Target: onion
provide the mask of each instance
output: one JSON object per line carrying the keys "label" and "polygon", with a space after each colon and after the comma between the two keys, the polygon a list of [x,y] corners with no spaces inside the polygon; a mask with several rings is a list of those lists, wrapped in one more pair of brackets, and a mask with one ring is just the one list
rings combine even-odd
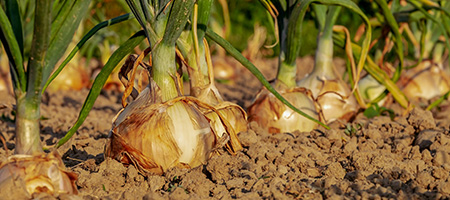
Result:
{"label": "onion", "polygon": [[353,115],[358,110],[358,105],[348,86],[337,74],[332,62],[333,56],[333,41],[330,34],[329,36],[323,35],[319,35],[318,47],[316,51],[315,60],[315,67],[311,74],[308,75],[297,83],[298,86],[308,88],[312,93],[314,97],[317,101],[321,109],[325,122],[329,123],[338,119],[347,119]]}
{"label": "onion", "polygon": [[27,198],[31,198],[34,194],[43,193],[47,193],[56,197],[60,194],[77,194],[78,192],[75,183],[77,176],[76,174],[65,170],[65,166],[60,157],[56,152],[53,152],[48,154],[28,155],[23,155],[19,154],[8,157],[7,161],[0,164],[0,188],[7,188],[7,185],[12,184],[14,188],[21,185],[25,191]]}
{"label": "onion", "polygon": [[[224,119],[222,115],[214,111],[215,109],[193,97],[180,97],[164,102],[161,101],[160,92],[155,83],[151,79],[151,84],[139,94],[139,96],[118,114],[113,124],[113,127],[110,133],[110,140],[105,149],[105,156],[114,158],[125,164],[134,164],[143,173],[163,174],[167,169],[174,167],[184,167],[193,168],[205,163],[209,159],[212,154],[214,149],[221,147],[219,141],[220,137],[216,130],[212,126],[210,122],[213,118],[208,118],[207,113],[214,112],[220,119]],[[225,132],[230,140],[237,139],[233,134],[229,134],[228,130],[232,130],[228,123],[223,124]],[[240,149],[230,149],[234,147],[229,146],[228,150],[232,152]],[[223,123],[224,120],[220,120],[213,123]]]}
{"label": "onion", "polygon": [[230,83],[234,83],[236,78],[237,63],[236,63],[224,55],[223,57],[219,56],[215,56],[213,59],[214,66],[213,69],[214,73],[214,77],[218,80],[223,80],[230,81]]}
{"label": "onion", "polygon": [[450,90],[450,79],[445,71],[444,71],[442,63],[438,64],[429,60],[425,60],[414,68],[407,71],[404,76],[400,81],[400,86],[403,90],[404,94],[411,100],[417,100],[421,98],[428,100],[438,96],[442,96],[443,95]]}
{"label": "onion", "polygon": [[88,86],[89,84],[89,74],[86,70],[82,65],[78,65],[77,62],[73,62],[75,63],[69,63],[61,72],[52,82],[49,86],[48,89],[53,92],[63,90],[80,90]]}
{"label": "onion", "polygon": [[13,89],[10,76],[9,67],[9,63],[8,58],[6,55],[6,54],[3,49],[0,49],[1,54],[0,55],[0,91],[7,91],[12,94],[13,93]]}
{"label": "onion", "polygon": [[[295,112],[280,101],[271,93],[267,89],[263,88],[258,94],[252,104],[248,109],[249,117],[249,121],[256,121],[260,126],[265,128],[270,133],[274,133],[291,132],[296,130],[308,132],[317,127],[317,123],[306,118]],[[308,91],[297,87],[289,89],[278,87],[276,88],[283,97],[305,113],[315,118],[319,118],[316,110],[316,106],[309,93],[308,96]]]}

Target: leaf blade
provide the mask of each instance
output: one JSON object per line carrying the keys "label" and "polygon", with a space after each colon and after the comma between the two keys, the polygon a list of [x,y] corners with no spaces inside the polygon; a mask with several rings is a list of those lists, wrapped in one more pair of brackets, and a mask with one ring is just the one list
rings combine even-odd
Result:
{"label": "leaf blade", "polygon": [[68,141],[78,129],[82,124],[88,115],[93,106],[95,101],[99,95],[107,79],[113,70],[122,59],[131,52],[138,45],[144,40],[146,36],[144,31],[139,31],[131,37],[116,50],[112,55],[99,74],[95,79],[91,89],[83,105],[76,122],[74,124],[68,131],[64,137],[57,143],[56,148],[60,147]]}

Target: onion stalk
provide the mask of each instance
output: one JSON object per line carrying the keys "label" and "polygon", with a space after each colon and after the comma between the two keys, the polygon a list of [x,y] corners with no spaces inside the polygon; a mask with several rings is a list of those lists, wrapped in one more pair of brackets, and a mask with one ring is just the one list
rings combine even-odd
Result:
{"label": "onion stalk", "polygon": [[[137,5],[133,0],[126,1],[145,31],[151,47],[151,55],[150,82],[147,88],[142,91],[135,100],[118,113],[110,133],[110,140],[105,149],[105,156],[114,158],[125,164],[133,164],[143,173],[163,174],[167,169],[174,167],[192,168],[203,164],[223,146],[230,152],[234,153],[242,148],[237,138],[235,128],[230,123],[239,124],[241,123],[232,116],[236,107],[224,106],[223,100],[214,85],[210,62],[209,51],[202,41],[203,36],[198,36],[200,32],[189,31],[183,37],[182,33],[192,10],[198,11],[200,5],[206,7],[199,10],[208,14],[211,1],[194,2],[193,0],[175,1],[166,1],[167,4],[159,5],[155,1],[149,5],[141,4]],[[180,76],[177,72],[176,57],[176,43],[185,56],[178,53],[179,60],[188,62],[191,81],[191,92],[193,96],[183,96],[181,90]],[[239,113],[240,109],[236,109],[238,114],[242,115],[245,122],[245,113]],[[145,52],[135,61],[141,62]],[[186,42],[193,45],[184,46]],[[168,9],[163,12],[157,12],[163,9]],[[187,36],[187,40],[182,39]]]}
{"label": "onion stalk", "polygon": [[[267,5],[266,8],[270,13],[276,13],[273,9],[276,7],[279,13],[275,20],[278,21],[281,28],[277,29],[280,37],[280,52],[278,64],[278,70],[276,78],[272,85],[277,91],[297,108],[313,118],[318,120],[319,116],[316,110],[316,105],[309,91],[296,86],[297,67],[295,62],[298,52],[291,51],[287,40],[298,40],[298,35],[289,37],[288,32],[289,23],[294,23],[294,19],[290,18],[292,13],[280,2],[275,3],[275,6],[269,1],[264,1],[262,5]],[[262,89],[257,95],[252,104],[248,109],[249,115],[249,121],[255,121],[270,133],[275,133],[299,131],[310,131],[317,127],[317,123],[295,112],[280,101],[266,89]]]}
{"label": "onion stalk", "polygon": [[[341,118],[347,118],[357,112],[358,107],[357,103],[346,83],[337,74],[332,63],[333,57],[333,41],[332,36],[334,24],[340,11],[341,7],[330,6],[324,23],[319,23],[320,31],[318,38],[318,45],[315,57],[315,65],[313,71],[304,78],[299,81],[297,85],[310,89],[313,95],[320,107],[326,123],[328,123]],[[324,5],[315,5],[316,13],[322,12],[318,7]]]}

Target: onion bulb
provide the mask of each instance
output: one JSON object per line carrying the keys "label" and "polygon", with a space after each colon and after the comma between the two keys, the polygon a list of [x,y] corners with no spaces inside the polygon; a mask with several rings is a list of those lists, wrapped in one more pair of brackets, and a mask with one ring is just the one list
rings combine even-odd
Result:
{"label": "onion bulb", "polygon": [[399,82],[404,93],[410,100],[417,100],[421,98],[428,100],[438,96],[442,96],[443,95],[450,90],[450,79],[444,70],[442,64],[438,64],[429,60],[425,60],[414,68],[407,71]]}
{"label": "onion bulb", "polygon": [[230,59],[229,59],[224,55],[223,57],[217,56],[213,59],[214,66],[213,71],[214,69],[214,77],[218,80],[227,81],[231,81],[233,84],[236,78],[237,63],[236,63]]}
{"label": "onion bulb", "polygon": [[12,155],[4,162],[0,163],[0,188],[4,189],[12,185],[13,187],[22,186],[25,191],[25,195],[29,198],[39,193],[46,193],[56,197],[60,194],[77,194],[78,192],[75,183],[77,178],[76,174],[65,170],[65,167],[60,157],[56,152],[53,152],[48,154],[30,155]]}
{"label": "onion bulb", "polygon": [[[258,94],[252,104],[248,109],[249,121],[256,121],[260,126],[265,128],[270,133],[274,133],[291,132],[297,130],[306,132],[312,130],[317,127],[318,124],[300,115],[285,105],[280,101],[271,93],[267,89],[263,88]],[[297,87],[289,89],[277,87],[277,91],[287,100],[300,110],[317,119],[318,117],[315,104],[313,100],[306,90]]]}
{"label": "onion bulb", "polygon": [[358,105],[348,86],[337,74],[332,62],[333,56],[333,41],[330,39],[325,39],[319,38],[319,42],[315,57],[315,66],[313,71],[308,75],[297,83],[298,86],[306,88],[310,90],[319,105],[324,118],[325,122],[329,123],[338,119],[347,119],[354,115],[358,109]]}
{"label": "onion bulb", "polygon": [[[223,98],[215,85],[214,78],[215,78],[213,65],[208,43],[204,39],[203,42],[204,56],[199,57],[202,58],[196,63],[203,63],[199,67],[200,70],[195,71],[190,68],[186,69],[191,73],[191,94],[201,102],[213,107],[213,109],[207,110],[205,114],[210,120],[211,126],[221,138],[225,132],[229,133],[230,138],[227,145],[234,150],[240,150],[242,147],[237,137],[236,133],[247,131],[247,114],[240,106],[234,103],[226,101]],[[198,75],[202,68],[206,71],[206,75]],[[219,119],[219,115],[223,115],[223,119]],[[194,64],[192,59],[187,61]]]}
{"label": "onion bulb", "polygon": [[[125,164],[134,164],[141,172],[145,173],[162,174],[168,169],[174,167],[182,167],[193,168],[205,163],[210,157],[215,149],[223,145],[219,143],[220,137],[210,123],[211,119],[206,116],[205,112],[213,112],[214,108],[200,101],[193,97],[180,97],[164,102],[161,101],[160,92],[155,83],[151,80],[151,84],[139,94],[139,96],[119,113],[114,121],[112,129],[110,133],[110,140],[105,149],[105,155],[116,159]],[[225,130],[230,130],[228,123],[225,123]],[[227,133],[228,139],[232,140],[234,138]],[[237,150],[235,150],[228,146],[231,153]],[[222,120],[222,115],[216,112]]]}
{"label": "onion bulb", "polygon": [[48,89],[53,92],[63,90],[80,90],[88,86],[89,84],[89,74],[86,70],[82,65],[78,65],[76,61],[75,64],[71,63],[67,64],[66,66],[52,82],[49,86]]}
{"label": "onion bulb", "polygon": [[347,120],[357,112],[358,106],[356,101],[350,90],[344,81],[338,78],[334,78],[323,76],[319,76],[315,74],[311,74],[310,76],[304,79],[299,82],[299,86],[301,86],[310,89],[317,102],[319,106],[324,119],[327,124],[338,119],[343,119]]}

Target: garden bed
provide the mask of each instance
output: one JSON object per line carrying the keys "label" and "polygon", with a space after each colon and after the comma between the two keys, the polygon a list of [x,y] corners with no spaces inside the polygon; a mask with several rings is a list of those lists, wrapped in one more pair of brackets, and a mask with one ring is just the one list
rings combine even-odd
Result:
{"label": "garden bed", "polygon": [[[234,199],[258,199],[262,198],[279,199],[313,199],[345,197],[352,199],[445,199],[450,197],[450,142],[448,101],[432,112],[417,108],[408,113],[396,108],[397,116],[392,120],[387,116],[379,116],[368,120],[361,112],[351,124],[339,122],[331,124],[332,130],[319,128],[311,132],[296,132],[271,135],[255,123],[249,123],[249,131],[238,134],[244,149],[235,156],[225,152],[221,155],[215,156],[202,166],[192,169],[173,168],[161,176],[153,175],[145,176],[141,174],[132,166],[125,166],[114,160],[104,158],[103,152],[111,125],[112,120],[121,107],[120,101],[121,93],[113,91],[105,91],[100,95],[87,119],[73,138],[58,150],[66,166],[78,175],[77,185],[80,199]],[[41,138],[45,145],[54,145],[74,123],[88,90],[45,94],[42,106]],[[234,83],[222,84],[218,86],[225,98],[246,108],[261,87],[260,83],[243,68],[238,67],[239,76]],[[1,143],[0,157],[1,161],[13,153],[14,147],[14,123],[10,121],[13,117],[11,113],[14,103],[13,96],[4,91],[0,95],[1,111],[0,131],[5,138],[8,152]],[[268,79],[273,78],[273,69],[262,69]]]}

